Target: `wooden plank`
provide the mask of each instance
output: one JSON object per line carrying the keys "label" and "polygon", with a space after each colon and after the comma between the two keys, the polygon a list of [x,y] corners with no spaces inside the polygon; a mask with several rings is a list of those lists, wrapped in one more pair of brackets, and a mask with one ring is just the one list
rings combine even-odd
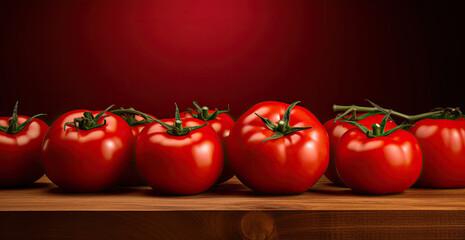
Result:
{"label": "wooden plank", "polygon": [[235,178],[204,193],[191,196],[163,196],[157,195],[148,187],[117,187],[103,193],[81,194],[66,193],[50,182],[47,178],[43,177],[30,188],[16,189],[0,189],[0,211],[196,211],[200,210],[215,211],[233,210],[237,211],[254,210],[336,210],[344,211],[353,210],[465,210],[465,189],[434,189],[412,188],[400,194],[377,196],[371,196],[356,194],[349,189],[334,186],[324,177],[310,190],[302,194],[283,196],[272,196],[256,194],[242,184]]}
{"label": "wooden plank", "polygon": [[66,212],[62,211],[42,212],[0,212],[0,239],[150,239],[343,239],[456,239],[465,239],[465,211],[403,211],[397,210],[363,211],[200,211],[184,212],[180,211],[144,212],[139,211],[133,212],[120,211],[114,212]]}

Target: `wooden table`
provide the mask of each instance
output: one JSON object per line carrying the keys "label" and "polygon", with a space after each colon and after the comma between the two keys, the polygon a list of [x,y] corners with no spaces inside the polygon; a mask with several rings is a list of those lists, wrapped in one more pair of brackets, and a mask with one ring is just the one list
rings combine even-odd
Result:
{"label": "wooden table", "polygon": [[379,196],[371,196],[356,194],[349,189],[334,186],[324,177],[310,190],[302,194],[286,196],[277,196],[259,195],[244,186],[235,178],[204,193],[192,196],[158,196],[148,187],[117,187],[103,193],[87,194],[74,194],[64,192],[44,177],[29,188],[17,189],[0,189],[0,239],[294,239],[299,238],[310,239],[371,238],[386,237],[392,239],[465,239],[465,189],[427,189],[413,188],[400,194]]}

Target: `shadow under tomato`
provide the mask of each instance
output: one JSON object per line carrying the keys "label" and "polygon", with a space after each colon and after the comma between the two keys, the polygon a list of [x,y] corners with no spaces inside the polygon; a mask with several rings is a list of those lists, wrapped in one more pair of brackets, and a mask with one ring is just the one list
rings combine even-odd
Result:
{"label": "shadow under tomato", "polygon": [[320,185],[332,187],[343,188],[348,188],[347,186],[343,186],[335,184],[335,183],[330,182],[328,183],[324,183]]}

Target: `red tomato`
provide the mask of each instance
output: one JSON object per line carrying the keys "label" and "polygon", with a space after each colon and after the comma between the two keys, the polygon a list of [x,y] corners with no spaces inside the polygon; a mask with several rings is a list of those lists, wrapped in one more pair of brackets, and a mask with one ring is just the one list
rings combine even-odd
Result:
{"label": "red tomato", "polygon": [[[41,166],[39,158],[42,141],[48,128],[47,124],[40,120],[35,118],[26,123],[25,123],[30,117],[19,115],[21,116],[16,115],[17,104],[13,116],[14,117],[0,117],[0,125],[2,129],[0,132],[0,187],[16,187],[28,185],[34,182],[42,176],[43,176],[44,172]],[[8,129],[11,124],[21,129],[11,129],[9,134]]]}
{"label": "red tomato", "polygon": [[[335,154],[336,148],[343,134],[349,130],[349,129],[356,128],[355,126],[351,124],[346,122],[341,122],[339,119],[335,124],[333,118],[324,124],[324,126],[328,133],[330,141],[330,155],[328,167],[324,175],[335,184],[339,186],[345,186],[340,178],[337,173],[335,165]],[[372,124],[379,123],[385,116],[381,114],[375,114],[366,117],[357,121],[360,124],[372,130],[371,128]],[[389,130],[397,126],[392,120],[388,120],[385,129]],[[366,114],[357,114],[357,117],[361,117]]]}
{"label": "red tomato", "polygon": [[92,129],[86,130],[81,129],[77,130],[74,126],[66,126],[64,129],[65,124],[81,117],[88,111],[93,115],[100,113],[96,111],[79,110],[75,110],[64,114],[57,119],[52,125],[46,135],[42,146],[41,159],[44,168],[47,175],[53,183],[68,191],[77,192],[95,192],[105,190],[117,184],[126,173],[130,165],[130,161],[134,153],[133,145],[135,140],[127,123],[120,117],[108,112],[104,113],[109,117],[99,119],[96,123],[102,125]]}
{"label": "red tomato", "polygon": [[416,122],[414,126],[410,127],[409,131],[413,133],[417,139],[423,151],[423,169],[420,177],[416,185],[427,187],[440,188],[461,188],[465,187],[465,120],[461,118],[456,120],[444,119],[426,119]]}
{"label": "red tomato", "polygon": [[379,194],[398,193],[404,191],[414,184],[420,175],[422,164],[422,155],[420,147],[414,136],[407,131],[399,129],[386,136],[372,137],[368,137],[364,132],[357,128],[349,129],[342,137],[336,149],[335,162],[338,174],[344,183],[355,191],[370,194]]}
{"label": "red tomato", "polygon": [[[134,138],[137,139],[140,133],[149,123],[154,121],[148,118],[156,119],[155,117],[149,114],[146,114],[133,109],[134,108],[125,109],[121,108],[121,109],[112,110],[111,112],[117,115],[122,117],[129,125],[133,134]],[[137,167],[136,159],[135,154],[131,157],[131,165],[125,177],[121,180],[120,185],[127,186],[135,186],[146,185],[145,181]],[[134,153],[135,153],[136,141],[134,141]],[[145,114],[145,118],[141,116]]]}
{"label": "red tomato", "polygon": [[[205,126],[191,131],[185,135],[177,136],[171,133],[168,133],[166,128],[157,122],[153,122],[143,129],[137,141],[136,152],[137,165],[148,185],[158,192],[165,194],[170,194],[185,195],[196,194],[207,190],[214,184],[220,175],[223,167],[223,155],[220,141],[215,131],[210,126]],[[195,119],[185,119],[181,125],[185,128],[203,125],[202,121]],[[160,120],[166,124],[174,124],[175,120],[166,119]]]}
{"label": "red tomato", "polygon": [[[215,131],[218,135],[223,149],[224,156],[224,160],[223,169],[217,183],[221,183],[228,180],[234,176],[232,169],[230,168],[226,153],[227,141],[231,130],[234,125],[234,120],[224,111],[218,111],[219,114],[210,119],[209,115],[210,116],[214,115],[217,110],[210,110],[204,106],[203,108],[197,109],[197,112],[195,118],[200,120],[204,123],[208,123]],[[181,118],[194,118],[191,112],[186,112],[181,114]],[[198,106],[196,102],[193,103]]]}
{"label": "red tomato", "polygon": [[[298,106],[293,107],[297,102],[290,105],[282,102],[266,101],[253,106],[237,120],[230,134],[228,142],[228,155],[230,164],[236,175],[246,186],[258,192],[268,194],[291,194],[298,193],[308,190],[322,176],[328,165],[329,151],[329,141],[328,136],[323,126],[313,114],[305,108]],[[288,130],[294,128],[298,131],[288,132]],[[276,139],[264,140],[271,137]],[[263,121],[269,122],[266,125]],[[256,115],[260,115],[264,120]]]}

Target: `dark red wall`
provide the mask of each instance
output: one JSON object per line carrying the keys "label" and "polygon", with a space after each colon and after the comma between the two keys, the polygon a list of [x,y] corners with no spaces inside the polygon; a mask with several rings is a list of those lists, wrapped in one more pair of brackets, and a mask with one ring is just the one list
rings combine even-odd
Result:
{"label": "dark red wall", "polygon": [[276,100],[288,102],[299,100],[323,121],[333,116],[331,108],[332,104],[364,104],[363,99],[367,98],[385,106],[409,113],[418,113],[439,106],[464,106],[463,90],[457,86],[458,81],[464,81],[464,38],[460,35],[465,29],[463,7],[451,1],[316,1],[200,0],[133,1],[127,0],[71,1],[52,0],[1,1],[1,66],[0,70],[1,90],[1,115],[9,115],[16,100],[20,100],[20,113],[30,115],[41,112],[50,114],[45,119],[50,122],[64,112],[77,108],[102,109],[111,104],[128,107],[132,106],[160,117],[173,117],[174,101],[182,108],[191,107],[191,100],[214,107],[225,108],[230,104],[233,116],[237,117],[253,104],[266,100]]}

